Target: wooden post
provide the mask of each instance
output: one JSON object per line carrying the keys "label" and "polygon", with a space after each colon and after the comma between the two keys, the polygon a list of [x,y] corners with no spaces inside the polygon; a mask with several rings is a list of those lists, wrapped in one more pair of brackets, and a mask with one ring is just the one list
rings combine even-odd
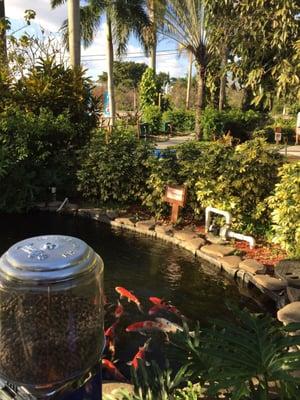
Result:
{"label": "wooden post", "polygon": [[164,198],[165,201],[169,203],[172,207],[171,218],[171,222],[175,224],[178,220],[179,214],[179,207],[183,207],[185,205],[186,201],[186,187],[184,186],[168,186],[166,190],[166,194]]}

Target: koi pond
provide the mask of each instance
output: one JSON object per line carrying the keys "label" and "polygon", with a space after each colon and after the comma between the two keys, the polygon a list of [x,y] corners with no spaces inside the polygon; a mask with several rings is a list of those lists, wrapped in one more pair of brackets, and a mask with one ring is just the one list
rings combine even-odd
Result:
{"label": "koi pond", "polygon": [[[107,300],[107,306],[106,328],[114,322],[114,311],[119,297],[114,288],[120,286],[132,291],[139,300],[143,309],[143,314],[138,310],[135,304],[122,301],[125,311],[118,329],[119,335],[116,339],[116,358],[126,362],[131,359],[136,350],[145,340],[138,332],[126,332],[125,328],[133,322],[154,319],[148,315],[148,310],[154,305],[149,302],[149,297],[154,296],[168,300],[191,322],[198,320],[205,325],[211,318],[227,316],[225,301],[229,301],[256,312],[268,306],[259,295],[255,299],[261,302],[259,306],[246,292],[241,293],[235,283],[227,279],[213,267],[200,261],[186,251],[156,239],[142,236],[131,232],[115,230],[106,225],[92,220],[71,216],[40,212],[27,215],[0,215],[0,250],[1,254],[18,241],[34,236],[48,234],[58,234],[74,236],[83,240],[88,244],[102,257],[105,266],[104,281],[105,293]],[[176,323],[180,322],[175,314],[166,317]]]}

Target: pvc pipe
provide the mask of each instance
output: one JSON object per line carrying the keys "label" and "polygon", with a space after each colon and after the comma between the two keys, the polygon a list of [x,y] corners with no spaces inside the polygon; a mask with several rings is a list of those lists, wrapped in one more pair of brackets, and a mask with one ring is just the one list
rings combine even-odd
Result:
{"label": "pvc pipe", "polygon": [[62,203],[56,211],[59,212],[63,209],[63,208],[68,202],[68,198],[66,197]]}
{"label": "pvc pipe", "polygon": [[256,243],[255,239],[251,236],[249,236],[234,232],[235,231],[228,230],[227,233],[227,237],[230,238],[234,238],[236,239],[245,241],[249,243],[251,249],[253,249],[254,248]]}
{"label": "pvc pipe", "polygon": [[205,229],[206,233],[208,232],[211,220],[211,213],[222,215],[225,217],[226,223],[229,227],[231,224],[232,216],[230,215],[232,214],[227,211],[225,211],[209,206],[205,208]]}

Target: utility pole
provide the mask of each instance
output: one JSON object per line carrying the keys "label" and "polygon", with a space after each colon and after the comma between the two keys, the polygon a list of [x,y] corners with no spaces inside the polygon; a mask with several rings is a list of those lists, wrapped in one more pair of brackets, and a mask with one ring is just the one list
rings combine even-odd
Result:
{"label": "utility pole", "polygon": [[81,66],[80,65],[81,58],[80,53],[80,37],[81,39],[80,30],[80,0],[68,0],[68,23],[69,43],[70,63],[73,68]]}

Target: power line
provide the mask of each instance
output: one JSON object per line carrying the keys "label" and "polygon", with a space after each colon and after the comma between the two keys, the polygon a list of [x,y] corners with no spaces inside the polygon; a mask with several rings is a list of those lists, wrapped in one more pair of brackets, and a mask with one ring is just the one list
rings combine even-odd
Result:
{"label": "power line", "polygon": [[[179,51],[176,49],[167,49],[165,50],[160,50],[156,52],[159,55],[165,53],[170,54],[170,53],[174,54],[178,54]],[[126,53],[125,57],[132,56],[130,55],[134,56],[143,55],[141,56],[145,57],[144,52],[140,51],[138,52],[130,52]],[[88,54],[86,55],[82,55],[81,59],[82,58],[91,57],[106,57],[106,54]]]}
{"label": "power line", "polygon": [[[83,62],[88,62],[105,61],[106,59],[106,57],[101,58],[85,59],[82,59]],[[142,55],[140,56],[123,56],[122,59],[142,59],[146,58],[146,57]],[[157,55],[158,57],[174,55],[175,55],[179,54],[177,53],[173,52],[175,53],[161,54]]]}

